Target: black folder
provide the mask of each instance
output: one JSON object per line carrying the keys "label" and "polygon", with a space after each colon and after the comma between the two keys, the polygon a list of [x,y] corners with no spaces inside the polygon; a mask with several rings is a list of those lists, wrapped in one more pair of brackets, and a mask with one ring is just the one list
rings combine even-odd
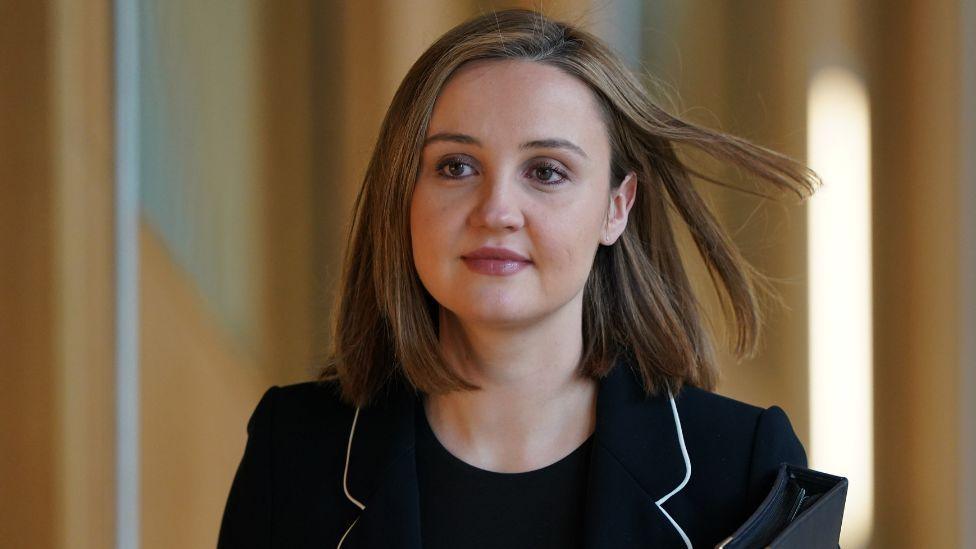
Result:
{"label": "black folder", "polygon": [[810,469],[782,463],[779,469],[771,490],[759,507],[731,536],[715,547],[719,549],[778,549],[782,548],[801,549],[839,549],[839,540],[848,484],[848,479]]}

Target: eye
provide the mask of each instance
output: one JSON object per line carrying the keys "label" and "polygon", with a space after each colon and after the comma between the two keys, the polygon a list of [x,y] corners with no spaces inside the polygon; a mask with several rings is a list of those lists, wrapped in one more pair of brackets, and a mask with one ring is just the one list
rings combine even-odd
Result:
{"label": "eye", "polygon": [[[535,165],[532,169],[533,175],[539,175],[539,181],[545,185],[554,186],[562,183],[568,178],[567,174],[554,163],[548,161],[544,161]],[[552,179],[553,176],[559,176],[555,179]]]}
{"label": "eye", "polygon": [[[468,175],[471,173],[465,174],[464,171],[464,167],[473,169],[469,163],[465,162],[462,158],[456,157],[452,157],[444,160],[435,167],[436,174],[449,179],[459,179]],[[444,168],[447,168],[447,173],[443,172]]]}

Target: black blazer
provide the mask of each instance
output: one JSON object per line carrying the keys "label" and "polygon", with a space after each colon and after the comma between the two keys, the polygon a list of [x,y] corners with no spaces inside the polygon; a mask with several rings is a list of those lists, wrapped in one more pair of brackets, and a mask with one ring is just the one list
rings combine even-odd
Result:
{"label": "black blazer", "polygon": [[[585,548],[711,548],[731,534],[758,507],[772,483],[780,462],[807,466],[806,454],[783,410],[776,406],[764,409],[688,386],[672,398],[668,393],[645,400],[637,374],[622,361],[600,383],[582,534]],[[248,441],[227,498],[219,534],[218,549],[245,548],[388,549],[421,547],[420,514],[414,447],[414,407],[421,404],[413,391],[396,384],[379,403],[358,410],[339,402],[336,385],[311,381],[267,389],[247,423]]]}

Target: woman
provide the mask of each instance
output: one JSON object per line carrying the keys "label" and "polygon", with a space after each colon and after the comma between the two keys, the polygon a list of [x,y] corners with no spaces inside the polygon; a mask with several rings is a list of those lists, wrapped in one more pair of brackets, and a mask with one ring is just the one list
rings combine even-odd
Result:
{"label": "woman", "polygon": [[762,501],[781,461],[806,466],[805,451],[780,407],[760,408],[713,394],[717,368],[704,322],[674,241],[669,207],[687,224],[707,266],[728,297],[737,336],[733,350],[741,356],[754,351],[761,321],[757,295],[768,283],[744,261],[691,185],[692,170],[679,160],[676,145],[693,146],[752,173],[773,186],[807,197],[818,182],[814,173],[786,157],[741,140],[686,123],[662,111],[605,45],[584,31],[526,10],[505,10],[478,17],[449,31],[421,56],[402,82],[387,113],[356,204],[337,304],[331,360],[317,381],[267,389],[248,423],[248,441],[225,508],[218,547],[444,548],[449,547],[711,547],[728,536]]}

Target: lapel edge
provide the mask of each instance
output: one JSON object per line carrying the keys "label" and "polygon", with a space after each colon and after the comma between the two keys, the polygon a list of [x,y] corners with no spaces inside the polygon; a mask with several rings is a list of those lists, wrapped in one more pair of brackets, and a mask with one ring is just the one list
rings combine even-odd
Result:
{"label": "lapel edge", "polygon": [[[598,427],[601,431],[595,440],[618,464],[664,516],[688,549],[693,549],[690,539],[678,523],[664,508],[665,503],[684,489],[690,480],[692,467],[675,398],[671,389],[650,398],[645,394],[638,372],[634,371],[628,360],[621,359],[601,381],[601,388],[598,399]],[[652,441],[633,436],[635,432],[647,432]],[[675,486],[672,482],[680,473],[680,479]],[[643,466],[648,463],[656,465],[650,468]]]}

